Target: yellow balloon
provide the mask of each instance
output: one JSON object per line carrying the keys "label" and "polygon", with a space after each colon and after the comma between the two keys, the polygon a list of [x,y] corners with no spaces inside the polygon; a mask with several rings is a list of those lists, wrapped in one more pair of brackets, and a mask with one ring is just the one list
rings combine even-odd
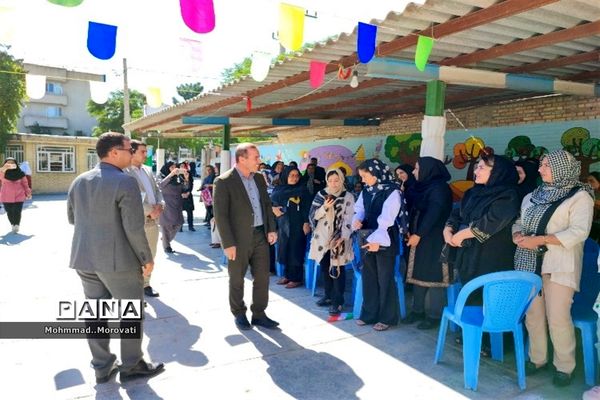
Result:
{"label": "yellow balloon", "polygon": [[291,51],[299,50],[302,46],[303,42],[304,18],[305,14],[305,9],[297,6],[281,3],[280,8],[279,35],[279,40],[282,46]]}

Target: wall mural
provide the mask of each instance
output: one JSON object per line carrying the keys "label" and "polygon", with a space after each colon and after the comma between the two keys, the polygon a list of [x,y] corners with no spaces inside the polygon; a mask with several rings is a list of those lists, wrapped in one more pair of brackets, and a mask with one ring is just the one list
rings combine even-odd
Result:
{"label": "wall mural", "polygon": [[[445,162],[452,176],[451,187],[456,199],[460,198],[465,191],[472,186],[474,169],[480,158],[481,149],[487,146],[494,148],[496,154],[503,154],[515,160],[529,158],[539,159],[544,153],[561,148],[572,152],[582,165],[582,177],[586,176],[592,171],[600,171],[600,120],[583,120],[553,123],[518,125],[493,128],[482,128],[470,130],[455,130],[446,132],[445,155]],[[422,138],[420,133],[407,132],[394,135],[344,139],[330,139],[308,143],[273,144],[260,146],[262,160],[270,164],[276,161],[281,160],[287,163],[292,160],[297,161],[301,170],[305,169],[311,157],[317,157],[321,166],[325,168],[343,167],[348,171],[353,171],[364,159],[377,158],[387,162],[391,169],[402,163],[414,164],[418,160]]]}

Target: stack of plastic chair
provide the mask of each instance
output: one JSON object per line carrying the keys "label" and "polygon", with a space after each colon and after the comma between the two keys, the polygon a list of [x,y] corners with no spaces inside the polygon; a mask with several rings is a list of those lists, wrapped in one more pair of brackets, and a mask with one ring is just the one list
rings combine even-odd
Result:
{"label": "stack of plastic chair", "polygon": [[279,250],[278,252],[279,245],[277,241],[275,244],[275,253],[276,261],[275,265],[276,271],[276,275],[279,277],[283,277],[284,275],[284,266],[283,264],[279,262],[278,258]]}
{"label": "stack of plastic chair", "polygon": [[[535,274],[521,271],[507,271],[488,274],[476,278],[466,284],[460,292],[454,308],[445,307],[442,317],[434,362],[438,363],[442,357],[449,321],[453,322],[462,328],[463,348],[464,378],[465,389],[477,390],[482,335],[484,331],[490,333],[492,344],[492,351],[494,352],[494,342],[502,342],[502,332],[512,332],[514,336],[516,362],[519,386],[523,391],[526,387],[525,380],[525,359],[522,321],[533,299],[541,289],[542,283],[541,278]],[[483,286],[483,306],[466,306],[467,299],[472,292]]]}
{"label": "stack of plastic chair", "polygon": [[304,268],[305,280],[305,287],[312,291],[314,296],[315,289],[316,285],[316,279],[313,278],[314,272],[315,267],[316,269],[316,261],[309,259],[310,247],[311,240],[312,234],[307,235],[307,243],[306,247]]}
{"label": "stack of plastic chair", "polygon": [[[448,286],[447,291],[447,304],[450,309],[454,309],[458,295],[462,287],[460,282],[456,281]],[[449,324],[449,328],[451,332],[455,332],[458,330],[458,326],[455,323],[451,322]]]}
{"label": "stack of plastic chair", "polygon": [[221,257],[221,264],[225,266],[228,266],[228,262],[227,257],[224,252]]}
{"label": "stack of plastic chair", "polygon": [[599,248],[598,244],[591,239],[587,239],[585,243],[582,274],[580,284],[580,291],[575,294],[571,312],[574,326],[580,330],[582,340],[585,380],[586,384],[591,386],[595,385],[596,379],[598,358],[595,346],[597,341],[596,332],[596,325],[598,316],[593,309],[594,304],[600,290],[600,275],[598,272],[598,262]]}

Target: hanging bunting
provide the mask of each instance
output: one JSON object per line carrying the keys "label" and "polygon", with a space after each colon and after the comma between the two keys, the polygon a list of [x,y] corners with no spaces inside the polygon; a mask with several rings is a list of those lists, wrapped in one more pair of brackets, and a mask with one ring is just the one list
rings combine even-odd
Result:
{"label": "hanging bunting", "polygon": [[80,5],[83,1],[84,0],[48,0],[50,3],[67,7],[75,7]]}
{"label": "hanging bunting", "polygon": [[364,64],[368,63],[373,57],[375,53],[376,46],[376,42],[377,26],[359,22],[358,24],[357,47],[357,51],[360,62]]}
{"label": "hanging bunting", "polygon": [[180,0],[180,9],[183,21],[191,30],[197,33],[208,33],[214,30],[215,26],[215,14],[213,0]]}
{"label": "hanging bunting", "polygon": [[315,89],[322,85],[324,80],[327,64],[326,62],[323,62],[312,60],[310,62],[310,86]]}
{"label": "hanging bunting", "polygon": [[246,101],[246,112],[250,112],[252,109],[252,101],[250,97],[245,97]]}
{"label": "hanging bunting", "polygon": [[280,6],[279,35],[279,41],[283,47],[290,51],[297,51],[302,47],[303,41],[304,21],[305,9],[297,6],[281,3]]}
{"label": "hanging bunting", "polygon": [[252,54],[251,73],[252,78],[257,82],[261,82],[265,80],[269,72],[271,64],[271,54],[264,52],[257,51]]}
{"label": "hanging bunting", "polygon": [[4,44],[8,44],[12,42],[16,28],[16,20],[15,11],[13,7],[0,5],[0,43]]}
{"label": "hanging bunting", "polygon": [[345,80],[349,79],[351,75],[353,70],[352,67],[347,67],[349,68],[344,69],[342,65],[340,64],[338,69],[338,73],[337,76],[339,80]]}
{"label": "hanging bunting", "polygon": [[162,104],[161,90],[157,87],[149,87],[147,90],[146,97],[147,103],[150,107],[155,108],[159,108]]}
{"label": "hanging bunting", "polygon": [[105,104],[108,99],[110,90],[106,82],[94,81],[89,81],[91,99],[94,103],[99,104]]}
{"label": "hanging bunting", "polygon": [[420,71],[424,71],[430,54],[432,50],[434,39],[430,37],[424,36],[419,35],[415,55],[415,62],[416,68]]}
{"label": "hanging bunting", "polygon": [[182,50],[184,54],[188,54],[189,62],[192,71],[198,69],[198,68],[203,60],[202,42],[196,40],[185,38],[180,38],[180,45]]}
{"label": "hanging bunting", "polygon": [[87,43],[87,47],[90,53],[95,57],[102,60],[107,60],[113,57],[116,50],[116,44],[117,26],[110,25],[89,21]]}
{"label": "hanging bunting", "polygon": [[26,74],[26,92],[27,96],[31,99],[40,99],[45,96],[46,90],[46,76],[40,75]]}

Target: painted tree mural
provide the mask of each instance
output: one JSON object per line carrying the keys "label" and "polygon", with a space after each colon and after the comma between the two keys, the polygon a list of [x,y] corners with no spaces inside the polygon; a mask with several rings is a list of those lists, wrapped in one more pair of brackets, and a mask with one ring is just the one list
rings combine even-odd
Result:
{"label": "painted tree mural", "polygon": [[589,175],[591,165],[599,161],[600,161],[600,139],[596,138],[592,138],[588,129],[581,127],[573,127],[564,132],[561,137],[561,144],[564,150],[571,152],[581,163],[581,173],[580,178],[583,179]]}
{"label": "painted tree mural", "polygon": [[461,143],[457,143],[454,147],[453,151],[454,155],[453,160],[453,166],[458,169],[463,169],[468,165],[466,180],[471,182],[474,178],[474,167],[478,162],[481,151],[485,146],[485,142],[480,137],[471,137]]}
{"label": "painted tree mural", "polygon": [[548,151],[545,147],[541,146],[536,146],[532,143],[530,138],[528,136],[520,135],[512,138],[507,145],[505,152],[506,156],[512,159],[539,159],[544,154],[548,153]]}
{"label": "painted tree mural", "polygon": [[415,134],[391,135],[386,138],[384,149],[386,157],[391,161],[399,164],[404,163],[414,165],[419,157],[422,138],[420,133],[413,133]]}

